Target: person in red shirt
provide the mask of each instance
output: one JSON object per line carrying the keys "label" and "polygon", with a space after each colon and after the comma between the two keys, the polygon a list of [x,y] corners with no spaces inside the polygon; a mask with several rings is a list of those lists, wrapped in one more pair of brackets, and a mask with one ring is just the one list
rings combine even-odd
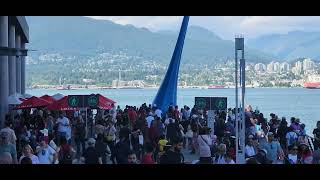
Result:
{"label": "person in red shirt", "polygon": [[154,119],[151,124],[151,126],[148,130],[148,138],[149,142],[155,144],[153,143],[157,144],[156,142],[157,138],[158,140],[159,134],[157,127],[157,123]]}
{"label": "person in red shirt", "polygon": [[154,160],[152,159],[154,148],[152,145],[153,144],[148,143],[145,145],[145,149],[146,153],[143,155],[141,164],[155,164]]}
{"label": "person in red shirt", "polygon": [[130,122],[130,127],[134,127],[133,126],[136,120],[137,116],[137,114],[134,108],[133,107],[129,107],[128,112],[129,124]]}

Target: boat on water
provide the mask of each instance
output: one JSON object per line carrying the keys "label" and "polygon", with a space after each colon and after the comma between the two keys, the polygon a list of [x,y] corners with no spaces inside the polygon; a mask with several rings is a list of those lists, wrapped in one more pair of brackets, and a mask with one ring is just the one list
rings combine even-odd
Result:
{"label": "boat on water", "polygon": [[304,83],[304,88],[311,89],[320,89],[320,82],[308,82]]}
{"label": "boat on water", "polygon": [[118,89],[144,89],[142,87],[134,86],[125,86],[121,87],[116,88]]}
{"label": "boat on water", "polygon": [[320,75],[312,75],[308,77],[308,81],[304,83],[304,86],[302,87],[309,89],[320,89]]}
{"label": "boat on water", "polygon": [[215,86],[209,86],[208,89],[225,89],[226,87],[225,86],[217,85]]}
{"label": "boat on water", "polygon": [[60,86],[55,89],[59,90],[76,90],[69,85],[67,86]]}

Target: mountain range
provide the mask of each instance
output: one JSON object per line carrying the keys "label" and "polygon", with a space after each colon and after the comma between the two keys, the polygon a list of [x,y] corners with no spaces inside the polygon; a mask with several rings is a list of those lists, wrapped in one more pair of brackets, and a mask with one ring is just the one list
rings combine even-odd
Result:
{"label": "mountain range", "polygon": [[247,43],[247,45],[263,51],[263,52],[272,54],[280,59],[286,60],[290,60],[304,57],[313,59],[318,60],[320,59],[320,32],[312,32],[294,31],[286,34],[273,34],[261,36],[255,39],[249,40]]}
{"label": "mountain range", "polygon": [[[27,19],[30,30],[30,42],[27,47],[36,50],[29,53],[31,57],[36,58],[42,54],[51,53],[59,53],[67,55],[87,57],[106,52],[116,53],[121,51],[133,56],[141,56],[147,59],[151,59],[168,64],[171,58],[177,38],[177,32],[161,31],[163,32],[152,32],[145,28],[137,28],[131,25],[120,25],[107,20],[97,20],[86,17],[76,16],[28,16]],[[222,39],[214,33],[201,27],[193,26],[189,26],[187,34],[182,58],[182,63],[201,64],[210,64],[234,58],[234,42]],[[268,62],[277,57],[270,53],[266,53],[246,46],[246,59],[250,62]]]}

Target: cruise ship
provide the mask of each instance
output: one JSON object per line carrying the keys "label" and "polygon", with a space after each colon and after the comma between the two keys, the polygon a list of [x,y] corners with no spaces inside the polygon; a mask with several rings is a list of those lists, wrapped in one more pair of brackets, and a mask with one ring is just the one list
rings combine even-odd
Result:
{"label": "cruise ship", "polygon": [[304,88],[313,89],[320,89],[320,75],[312,75],[308,77],[308,81],[304,83]]}
{"label": "cruise ship", "polygon": [[215,86],[209,86],[208,89],[222,89],[227,88],[225,86],[217,85]]}

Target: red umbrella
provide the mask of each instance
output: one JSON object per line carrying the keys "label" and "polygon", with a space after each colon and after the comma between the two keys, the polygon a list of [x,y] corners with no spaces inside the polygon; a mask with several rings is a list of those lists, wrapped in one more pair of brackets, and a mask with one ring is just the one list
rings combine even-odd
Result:
{"label": "red umbrella", "polygon": [[59,110],[63,111],[74,110],[78,110],[78,108],[74,108],[69,106],[68,103],[68,96],[66,96],[61,99],[57,101],[55,101],[46,108],[49,110]]}
{"label": "red umbrella", "polygon": [[30,98],[29,98],[26,100],[21,104],[16,107],[18,109],[31,108],[42,107],[46,106],[50,104],[51,103],[43,99],[33,96]]}
{"label": "red umbrella", "polygon": [[43,95],[45,96],[41,96],[40,98],[45,100],[51,103],[52,103],[56,100],[54,98],[48,95]]}

